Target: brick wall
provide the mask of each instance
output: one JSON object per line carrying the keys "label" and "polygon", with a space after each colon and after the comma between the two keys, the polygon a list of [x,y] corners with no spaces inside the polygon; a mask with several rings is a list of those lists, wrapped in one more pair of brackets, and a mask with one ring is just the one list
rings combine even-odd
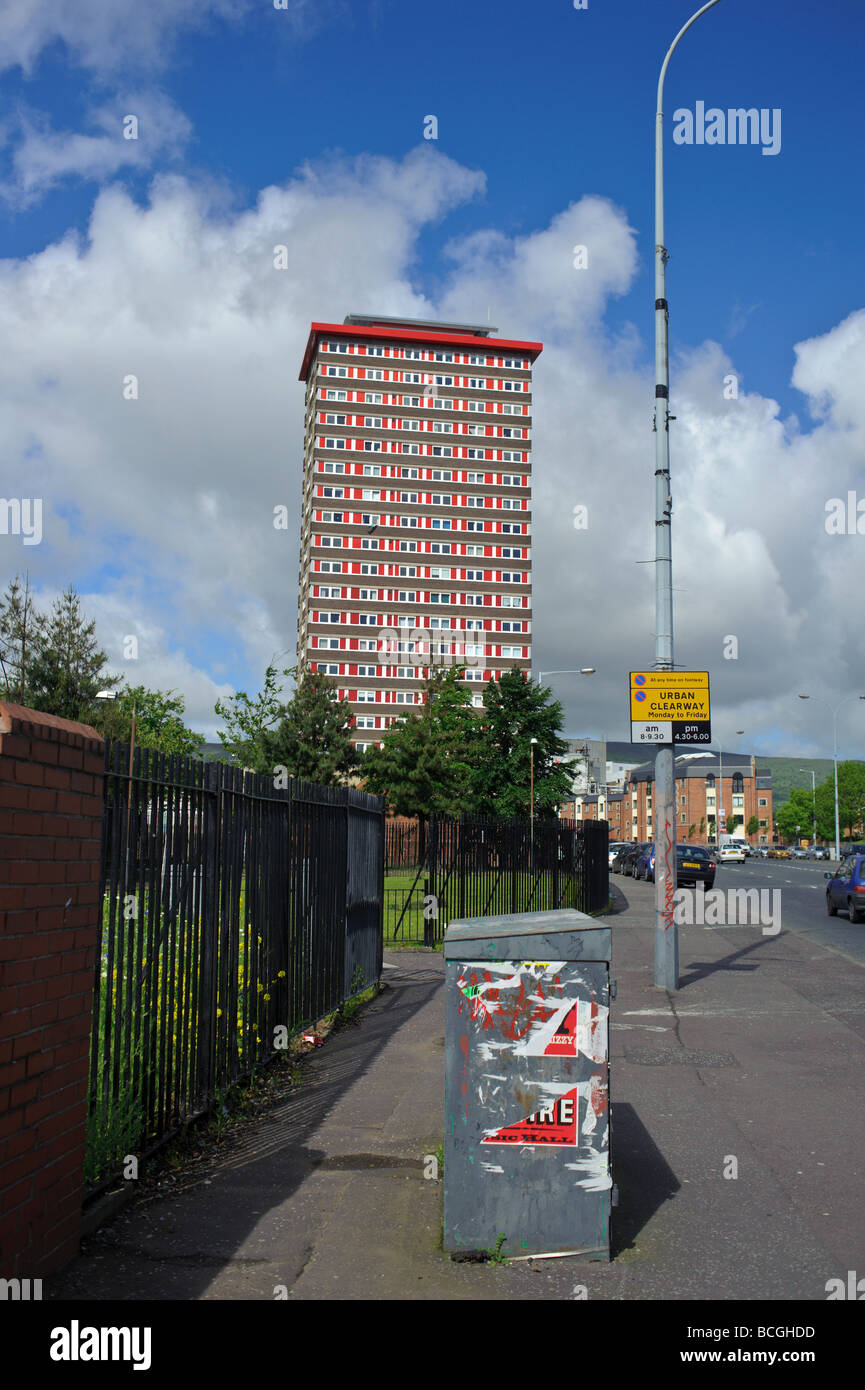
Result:
{"label": "brick wall", "polygon": [[104,744],[93,728],[0,701],[0,1277],[39,1276],[59,1268],[77,1253],[79,1242],[93,980],[98,945],[100,857]]}

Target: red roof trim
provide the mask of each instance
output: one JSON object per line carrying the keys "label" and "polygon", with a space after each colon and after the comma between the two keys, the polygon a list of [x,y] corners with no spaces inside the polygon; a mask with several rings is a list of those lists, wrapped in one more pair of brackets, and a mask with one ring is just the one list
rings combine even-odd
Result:
{"label": "red roof trim", "polygon": [[319,338],[325,334],[334,336],[338,335],[355,339],[369,338],[390,341],[423,342],[470,346],[473,350],[489,345],[504,351],[519,351],[535,360],[543,350],[543,343],[486,337],[471,334],[441,333],[403,328],[389,328],[360,325],[333,324],[312,322],[298,380],[306,381]]}

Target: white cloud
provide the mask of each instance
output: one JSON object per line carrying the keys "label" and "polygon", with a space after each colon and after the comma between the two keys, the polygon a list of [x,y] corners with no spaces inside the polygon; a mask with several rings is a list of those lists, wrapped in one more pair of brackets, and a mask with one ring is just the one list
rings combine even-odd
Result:
{"label": "white cloud", "polygon": [[[399,162],[379,158],[339,159],[305,168],[286,187],[265,189],[253,209],[237,213],[211,192],[178,177],[160,177],[142,208],[116,187],[97,197],[86,241],[72,237],[0,270],[0,333],[17,348],[0,361],[3,453],[20,495],[45,497],[44,543],[23,553],[17,538],[1,538],[6,574],[28,565],[37,581],[58,588],[112,566],[122,578],[88,585],[112,634],[146,633],[137,680],[185,690],[192,722],[211,732],[213,695],[240,670],[250,691],[275,652],[293,651],[296,636],[298,541],[304,392],[296,379],[311,319],[340,321],[351,310],[486,323],[488,307],[500,334],[545,342],[535,373],[533,537],[536,665],[549,669],[595,665],[598,675],[557,679],[570,731],[626,736],[626,672],[653,662],[653,566],[654,555],[652,384],[635,329],[609,339],[604,306],[633,285],[639,264],[635,236],[622,211],[603,198],[583,198],[534,234],[512,238],[490,231],[451,243],[451,267],[436,303],[419,294],[411,278],[419,230],[483,191],[484,178],[424,145]],[[825,497],[842,494],[860,469],[862,409],[856,388],[865,368],[861,314],[798,348],[794,383],[824,412],[810,435],[754,391],[724,400],[723,380],[736,366],[711,342],[672,366],[673,535],[677,662],[711,669],[717,728],[723,738],[744,727],[743,747],[774,725],[813,736],[824,727],[796,696],[805,683],[836,701],[865,680],[859,647],[846,641],[865,537],[829,537],[824,526]],[[286,503],[294,520],[288,532],[272,528],[273,507]],[[122,381],[130,373],[139,379],[139,399],[123,400]],[[723,640],[730,633],[739,639],[739,660],[722,659]],[[215,653],[210,664],[193,657],[201,633]],[[589,530],[573,529],[576,504],[589,506]],[[277,244],[289,247],[289,270],[273,269]],[[573,268],[573,246],[588,246],[588,269]]]}
{"label": "white cloud", "polygon": [[91,110],[87,123],[96,134],[51,130],[46,117],[39,115],[21,115],[20,136],[12,158],[13,177],[0,188],[0,192],[16,206],[26,206],[61,181],[71,176],[100,183],[123,168],[149,168],[158,160],[163,163],[178,155],[191,134],[191,125],[183,113],[162,92],[132,92]]}
{"label": "white cloud", "polygon": [[[115,0],[61,0],[5,0],[0,16],[0,71],[19,64],[29,76],[46,47],[59,41],[65,45],[73,59],[83,66],[95,70],[161,67],[167,59],[174,39],[181,31],[198,28],[214,19],[237,20],[251,12],[252,0],[143,0],[122,4]],[[308,9],[302,0],[296,0],[291,15]]]}

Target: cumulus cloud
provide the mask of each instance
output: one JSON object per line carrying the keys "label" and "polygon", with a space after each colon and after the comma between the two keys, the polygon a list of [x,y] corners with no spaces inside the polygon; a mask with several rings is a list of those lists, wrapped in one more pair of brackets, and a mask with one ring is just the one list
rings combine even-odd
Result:
{"label": "cumulus cloud", "polygon": [[12,161],[12,177],[0,187],[0,192],[17,207],[25,206],[65,179],[72,177],[101,183],[122,169],[151,167],[157,161],[164,165],[179,154],[192,133],[190,122],[171,100],[160,92],[132,92],[94,108],[88,117],[89,133],[52,130],[45,115],[21,113]]}
{"label": "cumulus cloud", "polygon": [[[493,230],[450,241],[447,273],[434,302],[419,292],[412,277],[420,232],[484,190],[484,178],[425,145],[402,159],[335,159],[307,166],[284,186],[264,189],[254,208],[238,212],[208,189],[177,176],[159,177],[142,207],[116,186],[97,197],[86,238],[70,237],[0,269],[0,332],[17,347],[0,361],[3,448],[15,489],[45,498],[44,542],[23,552],[17,537],[2,537],[5,571],[28,566],[37,581],[59,589],[71,581],[92,594],[113,645],[125,634],[146,633],[137,680],[186,690],[192,722],[213,735],[213,699],[228,683],[253,688],[274,652],[293,654],[295,645],[304,391],[296,379],[311,320],[339,321],[351,310],[485,323],[488,310],[501,335],[544,341],[535,372],[533,545],[536,667],[596,666],[597,676],[558,678],[569,730],[626,737],[626,674],[653,662],[653,394],[646,350],[633,327],[614,338],[605,330],[605,307],[632,287],[640,265],[635,236],[622,209],[602,198],[584,197],[532,234],[510,238]],[[855,386],[865,367],[861,314],[796,349],[795,384],[821,414],[809,434],[754,391],[725,396],[724,383],[737,367],[711,342],[672,365],[676,662],[711,669],[717,729],[724,740],[740,726],[755,747],[773,726],[812,733],[815,715],[795,697],[807,678],[815,695],[863,687],[862,657],[844,639],[863,537],[827,535],[823,506],[860,468],[862,413]],[[273,528],[273,509],[284,503],[294,521],[288,531]],[[737,636],[739,660],[723,660],[724,637]],[[288,270],[274,269],[274,247],[288,247]],[[573,526],[577,505],[588,507],[588,529]],[[575,269],[573,247],[587,247],[586,267]],[[138,394],[127,400],[123,385],[134,376]]]}
{"label": "cumulus cloud", "polygon": [[[86,68],[102,71],[133,67],[161,67],[167,60],[174,40],[181,31],[200,27],[213,19],[236,20],[249,14],[253,0],[148,0],[144,3],[120,3],[116,0],[77,0],[73,3],[49,3],[44,0],[5,0],[0,16],[0,70],[19,65],[29,76],[45,49],[59,41],[65,46],[72,59]],[[299,18],[309,8],[305,0],[293,0],[290,16]]]}

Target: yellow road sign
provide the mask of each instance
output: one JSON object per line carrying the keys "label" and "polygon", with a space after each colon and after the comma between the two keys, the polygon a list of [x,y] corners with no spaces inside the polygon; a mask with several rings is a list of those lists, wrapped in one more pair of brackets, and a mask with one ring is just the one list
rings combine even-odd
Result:
{"label": "yellow road sign", "polygon": [[711,737],[710,722],[709,679],[708,672],[681,672],[649,671],[630,673],[630,709],[633,741],[662,743],[681,742],[708,743]]}

